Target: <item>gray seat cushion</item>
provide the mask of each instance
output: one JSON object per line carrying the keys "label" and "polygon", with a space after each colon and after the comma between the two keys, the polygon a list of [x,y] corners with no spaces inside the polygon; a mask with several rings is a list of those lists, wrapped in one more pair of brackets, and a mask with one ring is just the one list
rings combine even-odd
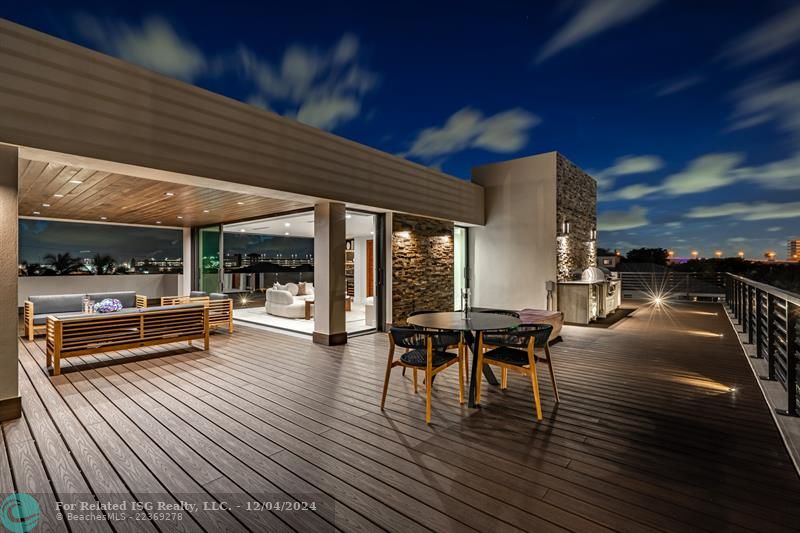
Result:
{"label": "gray seat cushion", "polygon": [[[83,316],[89,316],[82,312],[70,312],[68,313],[54,313],[38,314],[34,315],[34,325],[45,325],[47,317],[53,315],[60,319],[73,318]],[[128,313],[135,313],[140,310],[137,308],[124,308],[118,311],[107,313],[97,313],[91,315],[116,315]]]}
{"label": "gray seat cushion", "polygon": [[78,312],[82,311],[84,294],[65,294],[61,295],[50,295],[30,296],[29,299],[34,305],[34,311],[35,315],[45,315],[49,314]]}
{"label": "gray seat cushion", "polygon": [[118,292],[92,293],[86,295],[97,304],[104,299],[115,299],[119,300],[123,308],[136,308],[136,291],[120,291]]}
{"label": "gray seat cushion", "polygon": [[206,306],[201,302],[197,303],[192,303],[171,305],[161,306],[157,306],[139,309],[139,313],[145,313],[157,311],[162,311],[176,309],[199,308],[203,308]]}
{"label": "gray seat cushion", "polygon": [[210,295],[206,292],[202,291],[190,291],[189,297],[205,297]]}
{"label": "gray seat cushion", "polygon": [[226,300],[230,298],[226,295],[227,294],[222,293],[210,293],[209,295],[209,299],[212,300]]}

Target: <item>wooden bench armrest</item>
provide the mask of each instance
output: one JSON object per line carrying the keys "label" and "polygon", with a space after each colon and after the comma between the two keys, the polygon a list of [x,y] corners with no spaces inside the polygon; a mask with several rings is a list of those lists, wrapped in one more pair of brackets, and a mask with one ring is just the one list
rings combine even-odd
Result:
{"label": "wooden bench armrest", "polygon": [[147,296],[137,294],[136,297],[136,307],[139,308],[146,308],[148,305],[148,300]]}

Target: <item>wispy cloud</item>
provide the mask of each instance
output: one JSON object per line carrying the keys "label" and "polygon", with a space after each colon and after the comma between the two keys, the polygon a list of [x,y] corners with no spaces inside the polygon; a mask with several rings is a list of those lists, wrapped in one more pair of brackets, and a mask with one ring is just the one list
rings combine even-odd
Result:
{"label": "wispy cloud", "polygon": [[745,64],[761,60],[800,43],[800,5],[796,5],[776,15],[735,40],[724,49],[721,56],[738,65]]}
{"label": "wispy cloud", "polygon": [[243,46],[237,51],[236,58],[246,78],[253,82],[256,89],[250,100],[272,108],[284,108],[287,114],[306,124],[325,129],[333,129],[359,115],[364,95],[376,88],[380,77],[360,63],[360,43],[356,35],[346,34],[328,50],[320,50],[300,45],[292,45],[286,49],[279,64],[275,65],[260,57],[251,49]]}
{"label": "wispy cloud", "polygon": [[616,231],[635,228],[647,225],[649,221],[647,217],[647,209],[639,206],[634,206],[626,211],[608,211],[600,213],[598,217],[598,229],[602,231]]}
{"label": "wispy cloud", "polygon": [[419,132],[408,151],[402,155],[429,159],[451,154],[471,148],[480,148],[497,153],[511,153],[521,150],[528,142],[530,130],[541,122],[539,117],[522,109],[516,108],[486,117],[480,111],[467,107],[451,115],[442,126],[429,127]]}
{"label": "wispy cloud", "polygon": [[101,51],[166,75],[190,82],[207,71],[208,61],[199,48],[178,34],[169,22],[162,18],[155,16],[144,19],[140,27],[119,20],[103,19],[86,14],[80,14],[75,17],[75,27],[79,34]]}
{"label": "wispy cloud", "polygon": [[791,218],[800,217],[800,202],[789,202],[785,203],[771,202],[757,202],[751,203],[735,202],[712,206],[703,206],[692,208],[686,216],[690,218],[701,218],[734,217],[740,220],[750,221]]}
{"label": "wispy cloud", "polygon": [[653,8],[661,0],[586,0],[572,17],[545,45],[536,58],[536,63],[540,63],[562,51],[614,27],[621,25],[632,20]]}
{"label": "wispy cloud", "polygon": [[659,170],[664,167],[664,162],[659,156],[653,155],[627,155],[616,159],[613,165],[603,170],[591,172],[592,176],[596,179],[600,188],[606,188],[613,185],[615,178],[623,176],[640,174],[653,172]]}
{"label": "wispy cloud", "polygon": [[753,79],[732,93],[737,104],[731,118],[732,124],[728,130],[739,130],[770,122],[774,122],[781,130],[789,134],[795,143],[800,147],[800,80],[784,81],[778,79],[778,75],[774,72],[770,72]]}
{"label": "wispy cloud", "polygon": [[661,97],[670,95],[681,92],[692,87],[700,84],[704,82],[705,78],[699,75],[693,75],[670,81],[662,85],[660,89],[657,91],[656,96]]}
{"label": "wispy cloud", "polygon": [[683,171],[670,175],[661,184],[634,184],[601,194],[601,201],[624,200],[635,200],[659,193],[664,195],[675,196],[704,192],[734,183],[742,178],[732,171],[744,158],[743,154],[733,153],[712,153],[697,158],[690,162]]}

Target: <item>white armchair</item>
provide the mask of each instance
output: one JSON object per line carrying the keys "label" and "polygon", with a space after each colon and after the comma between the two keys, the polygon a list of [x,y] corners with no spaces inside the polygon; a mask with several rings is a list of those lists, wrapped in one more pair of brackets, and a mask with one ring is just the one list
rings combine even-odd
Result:
{"label": "white armchair", "polygon": [[313,300],[313,285],[306,283],[306,290],[311,289],[311,293],[298,296],[299,286],[293,283],[289,283],[279,288],[271,288],[266,290],[266,298],[265,309],[266,313],[287,318],[305,318],[306,300]]}

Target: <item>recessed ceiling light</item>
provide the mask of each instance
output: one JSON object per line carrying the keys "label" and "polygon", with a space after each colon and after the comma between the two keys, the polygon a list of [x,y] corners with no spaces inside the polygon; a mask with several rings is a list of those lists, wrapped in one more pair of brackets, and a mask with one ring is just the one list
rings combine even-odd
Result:
{"label": "recessed ceiling light", "polygon": [[102,220],[107,220],[107,217],[103,216],[99,218]]}
{"label": "recessed ceiling light", "polygon": [[203,213],[209,213],[209,210],[203,210]]}
{"label": "recessed ceiling light", "polygon": [[183,219],[183,216],[179,216],[181,215],[177,216],[178,219]]}
{"label": "recessed ceiling light", "polygon": [[174,193],[172,192],[167,192],[166,191],[165,196],[174,196]]}
{"label": "recessed ceiling light", "polygon": [[291,225],[291,223],[287,222],[285,223],[284,224],[285,227],[290,227]]}
{"label": "recessed ceiling light", "polygon": [[287,236],[291,234],[289,232],[285,232],[285,233],[283,234]]}
{"label": "recessed ceiling light", "polygon": [[237,205],[244,205],[244,202],[237,202]]}
{"label": "recessed ceiling light", "polygon": [[33,214],[36,215],[40,215],[40,212],[38,211],[33,211]]}
{"label": "recessed ceiling light", "polygon": [[373,235],[374,235],[374,231],[371,231],[370,234]]}
{"label": "recessed ceiling light", "polygon": [[54,194],[54,197],[59,198],[61,198],[65,195],[61,194]]}
{"label": "recessed ceiling light", "polygon": [[352,215],[351,214],[347,214],[346,217],[346,219],[351,219],[352,217]]}
{"label": "recessed ceiling light", "polygon": [[239,230],[241,231],[239,232],[245,232],[247,231],[243,228]]}
{"label": "recessed ceiling light", "polygon": [[82,184],[83,182],[79,180],[70,180],[69,183],[76,184]]}
{"label": "recessed ceiling light", "polygon": [[46,203],[44,203],[43,202],[42,207],[50,207],[50,204]]}

